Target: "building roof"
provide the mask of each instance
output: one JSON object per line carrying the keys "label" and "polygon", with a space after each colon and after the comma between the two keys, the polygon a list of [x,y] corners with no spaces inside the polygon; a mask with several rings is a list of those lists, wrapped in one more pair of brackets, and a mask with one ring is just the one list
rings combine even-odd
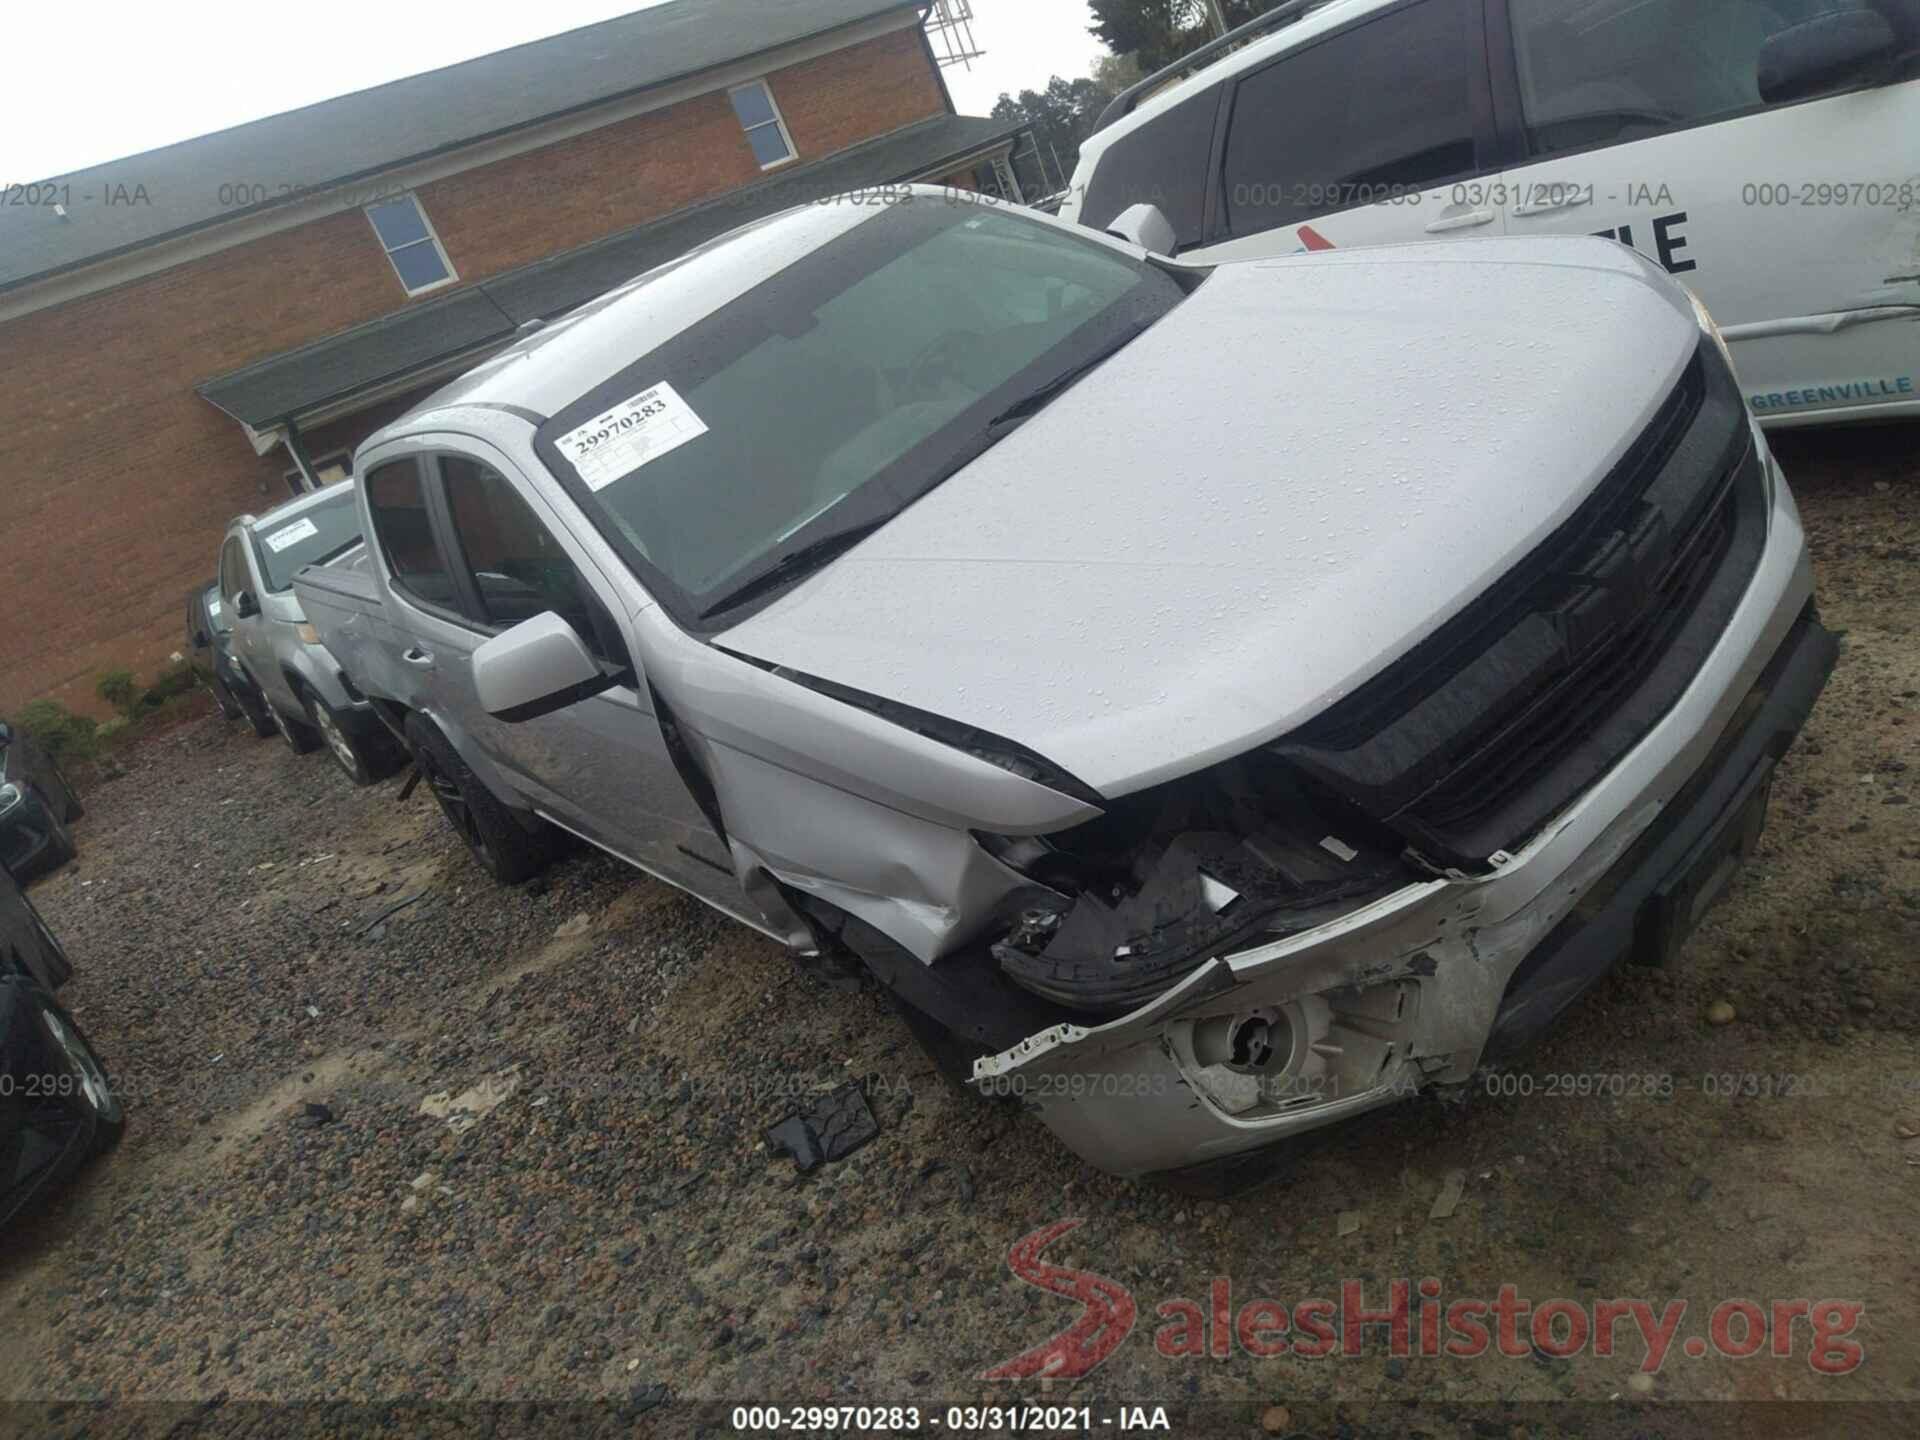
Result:
{"label": "building roof", "polygon": [[354,395],[392,385],[456,358],[504,344],[528,320],[553,318],[740,225],[842,192],[951,173],[944,169],[1011,140],[1026,123],[942,114],[631,229],[484,280],[199,384],[198,393],[229,415],[258,430],[320,410]]}
{"label": "building roof", "polygon": [[[70,174],[49,182],[67,187],[64,219],[49,205],[0,206],[0,290],[358,179],[812,37],[891,11],[919,8],[918,0],[782,0],[776,5],[739,0],[671,0],[649,9]],[[235,185],[260,204],[233,204]]]}

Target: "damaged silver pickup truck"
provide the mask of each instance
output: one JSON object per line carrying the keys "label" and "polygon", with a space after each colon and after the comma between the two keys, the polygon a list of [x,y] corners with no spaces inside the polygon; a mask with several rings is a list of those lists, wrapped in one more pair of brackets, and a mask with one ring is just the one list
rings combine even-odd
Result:
{"label": "damaged silver pickup truck", "polygon": [[370,562],[303,571],[295,588],[325,643],[412,751],[445,813],[496,877],[524,879],[570,830],[810,956],[865,965],[939,1055],[963,1059],[977,1088],[1022,1096],[1080,1156],[1124,1175],[1183,1169],[1243,1153],[1439,1083],[1524,1046],[1616,962],[1669,958],[1760,831],[1772,767],[1801,727],[1833,664],[1793,499],[1737,391],[1711,318],[1657,268],[1605,240],[1477,240],[1198,268],[1028,212],[918,191],[890,206],[812,205],[741,230],[537,330],[366,441],[354,460]]}

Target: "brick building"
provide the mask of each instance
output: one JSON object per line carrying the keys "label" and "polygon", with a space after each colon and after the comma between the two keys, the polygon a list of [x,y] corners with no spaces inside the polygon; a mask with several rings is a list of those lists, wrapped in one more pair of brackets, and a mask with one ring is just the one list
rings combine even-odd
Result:
{"label": "brick building", "polygon": [[342,474],[354,445],[439,383],[507,342],[519,326],[563,311],[730,228],[776,210],[854,188],[913,182],[1008,186],[1015,125],[956,114],[922,27],[923,0],[675,0],[659,7],[25,188],[0,209],[0,464],[9,546],[0,575],[0,714],[37,695],[95,711],[94,678],[115,666],[150,673],[180,644],[180,597],[210,576],[225,521]]}

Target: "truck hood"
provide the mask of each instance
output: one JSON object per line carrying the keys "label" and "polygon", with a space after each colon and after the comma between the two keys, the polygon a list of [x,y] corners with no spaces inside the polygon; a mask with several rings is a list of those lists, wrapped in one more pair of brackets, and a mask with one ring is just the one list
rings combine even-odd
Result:
{"label": "truck hood", "polygon": [[1021,743],[1111,798],[1175,777],[1260,745],[1295,728],[1408,651],[1507,571],[1577,507],[1650,420],[1699,342],[1699,328],[1680,288],[1611,241],[1527,239],[1390,247],[1221,266],[1176,310],[1011,435],[816,575],[715,639],[723,648],[947,717]]}

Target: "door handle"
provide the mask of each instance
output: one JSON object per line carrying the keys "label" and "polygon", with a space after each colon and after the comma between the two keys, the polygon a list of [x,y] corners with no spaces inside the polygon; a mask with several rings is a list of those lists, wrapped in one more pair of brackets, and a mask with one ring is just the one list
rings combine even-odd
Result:
{"label": "door handle", "polygon": [[1569,189],[1549,200],[1516,206],[1512,213],[1518,217],[1529,217],[1571,209],[1590,203],[1592,190]]}
{"label": "door handle", "polygon": [[432,654],[421,649],[417,646],[413,646],[404,651],[401,658],[408,663],[417,666],[428,666],[432,664],[433,658]]}
{"label": "door handle", "polygon": [[1424,230],[1428,233],[1438,233],[1480,226],[1491,222],[1496,218],[1493,209],[1478,209],[1451,216],[1443,216],[1426,225]]}

